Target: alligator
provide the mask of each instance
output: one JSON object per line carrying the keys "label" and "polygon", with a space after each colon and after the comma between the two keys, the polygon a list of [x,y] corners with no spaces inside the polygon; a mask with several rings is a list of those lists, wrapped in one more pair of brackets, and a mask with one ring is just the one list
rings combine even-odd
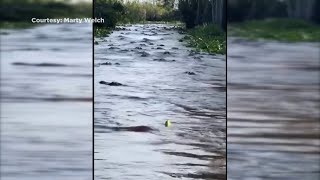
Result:
{"label": "alligator", "polygon": [[148,126],[143,125],[137,126],[119,126],[113,127],[101,125],[95,125],[96,128],[103,129],[107,129],[115,131],[121,131],[138,132],[149,132],[160,131],[158,130]]}
{"label": "alligator", "polygon": [[111,86],[125,86],[123,84],[116,82],[110,82],[110,83],[105,81],[101,81],[98,83]]}
{"label": "alligator", "polygon": [[112,127],[111,129],[115,131],[124,131],[139,132],[151,132],[156,130],[148,126],[140,125],[142,126],[136,126],[120,127]]}

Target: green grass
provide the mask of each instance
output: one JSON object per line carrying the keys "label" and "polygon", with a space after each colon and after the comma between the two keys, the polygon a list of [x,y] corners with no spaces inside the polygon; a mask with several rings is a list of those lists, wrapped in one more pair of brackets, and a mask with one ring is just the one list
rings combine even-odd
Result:
{"label": "green grass", "polygon": [[215,25],[211,24],[207,25],[198,26],[192,29],[186,31],[188,35],[183,38],[188,44],[188,46],[193,47],[198,51],[203,51],[211,53],[220,54],[225,54],[226,52],[226,34]]}
{"label": "green grass", "polygon": [[301,20],[285,19],[269,19],[267,20],[260,20],[246,21],[241,23],[233,24],[228,25],[228,35],[246,37],[250,39],[263,39],[293,42],[305,41],[310,42],[320,42],[320,25],[315,24]]}

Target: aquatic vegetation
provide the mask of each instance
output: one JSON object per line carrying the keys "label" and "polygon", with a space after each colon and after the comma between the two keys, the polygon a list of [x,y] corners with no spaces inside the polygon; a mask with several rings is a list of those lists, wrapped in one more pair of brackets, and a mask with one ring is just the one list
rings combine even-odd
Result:
{"label": "aquatic vegetation", "polygon": [[95,27],[94,32],[94,36],[97,37],[106,37],[111,33],[111,29],[110,28],[102,27]]}
{"label": "aquatic vegetation", "polygon": [[245,21],[241,23],[234,24],[228,25],[228,33],[229,35],[246,37],[250,39],[266,39],[284,41],[294,42],[298,41],[302,41],[319,42],[320,40],[320,25],[309,22],[303,20],[289,19],[268,19],[266,20],[257,20]]}
{"label": "aquatic vegetation", "polygon": [[201,51],[209,52],[210,53],[225,54],[226,52],[226,34],[215,25],[211,24],[207,25],[198,26],[192,29],[187,30],[188,35],[184,37],[182,41],[187,41],[189,46],[192,47],[196,48],[196,50]]}

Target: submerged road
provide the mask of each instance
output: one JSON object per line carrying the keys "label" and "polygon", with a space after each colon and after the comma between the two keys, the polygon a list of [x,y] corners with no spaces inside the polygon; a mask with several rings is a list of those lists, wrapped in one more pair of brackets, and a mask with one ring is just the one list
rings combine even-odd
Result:
{"label": "submerged road", "polygon": [[[94,122],[95,126],[94,133],[95,143],[94,147],[95,179],[151,179],[156,180],[171,179],[226,179],[226,173],[226,83],[226,64],[225,57],[221,55],[212,55],[205,53],[196,53],[179,41],[183,36],[170,25],[162,24],[145,24],[120,27],[108,37],[96,39],[94,59],[95,69],[95,117]],[[172,126],[168,128],[163,125],[168,118],[172,121]]]}

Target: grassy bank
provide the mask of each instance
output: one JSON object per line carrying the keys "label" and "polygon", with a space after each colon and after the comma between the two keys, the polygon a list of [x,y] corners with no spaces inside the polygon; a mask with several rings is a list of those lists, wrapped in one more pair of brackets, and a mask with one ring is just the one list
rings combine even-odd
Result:
{"label": "grassy bank", "polygon": [[307,22],[302,20],[284,19],[269,19],[267,20],[260,20],[246,21],[241,23],[233,24],[228,25],[228,35],[245,37],[251,39],[264,39],[284,41],[295,42],[301,41],[320,42],[320,25],[315,24]]}
{"label": "grassy bank", "polygon": [[192,29],[187,30],[188,35],[183,38],[183,40],[188,42],[189,46],[196,48],[196,50],[201,51],[218,54],[225,54],[226,52],[226,34],[216,26],[212,24],[211,24],[209,25],[198,26]]}
{"label": "grassy bank", "polygon": [[38,19],[47,18],[62,18],[67,17],[71,18],[92,17],[92,3],[84,3],[68,4],[60,2],[52,1],[30,1],[32,0],[26,1],[7,1],[2,1],[0,9],[1,14],[0,19],[0,28],[24,28],[37,25],[31,22],[31,18],[40,18]]}

